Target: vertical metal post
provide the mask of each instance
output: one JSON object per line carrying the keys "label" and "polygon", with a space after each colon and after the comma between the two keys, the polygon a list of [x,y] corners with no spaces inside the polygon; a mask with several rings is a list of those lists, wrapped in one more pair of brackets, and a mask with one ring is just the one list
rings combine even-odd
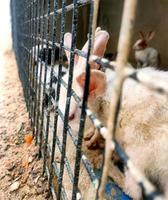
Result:
{"label": "vertical metal post", "polygon": [[[46,77],[47,67],[46,62],[45,65],[45,72],[43,71],[44,67],[42,63],[41,61],[40,72],[40,86],[39,93],[39,97],[40,99],[42,94],[42,101],[43,101],[43,99],[45,92]],[[43,136],[43,131],[44,115],[44,107],[43,102],[42,102],[42,106],[40,116],[40,121],[39,138],[39,157],[41,157],[42,150]],[[45,15],[45,4],[46,0],[43,0],[43,11],[42,9],[43,14],[42,29],[42,48],[41,48],[43,51],[44,40],[43,42],[45,35],[46,22]],[[41,92],[42,79],[44,76],[43,89],[42,93]],[[42,74],[43,72],[43,76],[42,78]]]}
{"label": "vertical metal post", "polygon": [[[37,21],[38,13],[38,0],[36,0],[35,5],[35,17],[34,21],[35,25],[34,38],[34,58],[35,62],[33,68],[34,84],[34,89],[33,87],[34,95],[34,100],[33,117],[33,136],[35,136],[35,131],[36,121],[36,117],[37,101],[37,86],[38,80],[37,82],[38,78],[38,59],[39,46],[39,42],[37,40],[38,24],[38,19]],[[37,49],[36,47],[37,45]],[[36,62],[37,64],[35,64]]]}
{"label": "vertical metal post", "polygon": [[[45,66],[45,79],[44,83],[45,89],[43,91],[43,102],[44,100],[44,96],[46,93],[46,77],[49,73],[47,68],[48,62],[48,57],[49,49],[48,51],[49,45],[49,41],[50,25],[50,21],[49,16],[51,8],[51,3],[50,1],[52,0],[48,0],[47,12],[46,27],[47,27],[46,34],[46,46],[47,48],[46,47],[45,63],[46,61]],[[50,114],[50,110],[47,110],[46,128],[46,132],[45,135],[46,133],[44,140],[44,155],[43,170],[43,174],[45,171],[47,155],[47,148],[48,138],[49,130]],[[50,90],[52,86],[52,75],[50,72]],[[54,66],[53,62],[52,61],[52,67],[51,72],[54,72],[52,71]],[[44,102],[43,104],[43,111],[44,109]],[[53,56],[54,56],[53,52],[54,53],[52,49],[52,51]]]}
{"label": "vertical metal post", "polygon": [[[39,144],[39,157],[41,157],[42,139],[42,129],[41,122],[42,124],[41,113],[41,104],[42,86],[42,72],[43,64],[39,59],[37,56],[38,74],[38,81],[37,98],[37,108],[36,125],[36,131],[35,136],[36,134],[36,140]],[[44,28],[45,25],[44,20],[45,20],[44,15],[45,15],[44,10],[45,10],[44,5],[44,0],[42,0],[42,4],[41,2],[40,7],[41,7],[39,13],[40,11],[39,18],[39,35],[38,40],[39,38],[39,43],[38,50],[40,45],[40,50],[43,51],[44,43],[44,37],[45,33]],[[41,44],[40,42],[41,40]]]}
{"label": "vertical metal post", "polygon": [[[89,86],[90,74],[90,67],[88,63],[93,40],[92,33],[94,27],[92,26],[94,10],[94,3],[92,2],[90,6],[89,26],[88,48],[86,62],[86,67],[85,72],[86,70],[86,75],[85,82],[83,99],[82,103],[81,112],[79,129],[78,136],[78,140],[76,152],[76,156],[74,172],[74,178],[73,187],[72,200],[76,200],[77,196],[78,186],[79,176],[81,157],[81,149],[83,137],[84,132],[84,128],[86,116],[86,107],[87,103]],[[96,20],[97,22],[97,19]]]}
{"label": "vertical metal post", "polygon": [[[64,34],[64,30],[65,12],[66,0],[62,0],[62,7],[61,24],[61,34],[60,45],[59,62],[58,77],[56,93],[56,97],[55,102],[56,100],[56,106],[54,114],[54,126],[53,133],[52,150],[51,160],[50,164],[51,168],[51,172],[49,182],[49,187],[51,187],[53,176],[54,176],[53,171],[53,164],[55,157],[56,140],[57,130],[58,112],[58,107],[60,91],[61,84],[60,82],[61,78],[62,66],[62,60],[63,48]],[[58,0],[54,0],[54,8],[53,25],[53,47],[54,49],[55,41],[57,26],[57,14],[58,4]],[[52,56],[52,61],[54,57],[55,56]]]}
{"label": "vertical metal post", "polygon": [[34,118],[36,130],[35,135],[35,140],[37,145],[39,139],[38,135],[39,119],[40,111],[39,113],[40,106],[40,102],[41,86],[40,81],[41,77],[39,73],[39,69],[41,72],[39,65],[40,64],[41,66],[41,63],[39,63],[39,47],[41,50],[42,48],[42,47],[40,48],[40,41],[41,37],[40,39],[41,33],[40,35],[41,31],[41,18],[42,6],[40,0],[38,0],[37,4],[38,14],[37,13],[38,20],[37,18],[38,22],[36,35],[37,45],[37,51],[36,56],[37,54],[36,58],[37,56],[36,65],[36,72],[35,76],[36,82],[35,92],[36,94],[35,99],[36,107],[35,105],[36,109],[34,111]]}
{"label": "vertical metal post", "polygon": [[75,54],[74,51],[76,47],[77,26],[78,18],[78,2],[77,0],[73,0],[74,7],[73,11],[72,28],[72,39],[70,57],[69,75],[68,83],[67,96],[65,111],[64,120],[63,134],[62,149],[61,159],[60,168],[59,180],[58,193],[58,197],[57,195],[58,200],[60,200],[61,196],[61,192],[63,177],[65,160],[66,150],[67,133],[68,123],[69,113],[71,98],[71,93],[73,76],[74,62],[74,58]]}

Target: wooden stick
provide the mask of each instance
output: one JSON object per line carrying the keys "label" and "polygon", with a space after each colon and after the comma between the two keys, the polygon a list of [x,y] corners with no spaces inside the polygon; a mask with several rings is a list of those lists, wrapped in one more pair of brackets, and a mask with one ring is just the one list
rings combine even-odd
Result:
{"label": "wooden stick", "polygon": [[112,155],[113,149],[110,150],[111,146],[111,142],[114,137],[115,133],[116,118],[117,108],[118,107],[122,89],[123,82],[125,77],[124,68],[127,64],[128,56],[129,56],[131,40],[135,18],[136,8],[137,4],[137,0],[125,0],[123,14],[121,27],[118,46],[117,66],[116,71],[116,79],[115,77],[112,93],[112,98],[111,102],[110,109],[111,110],[109,114],[108,125],[107,137],[105,145],[105,158],[102,177],[98,195],[99,195],[99,199],[102,200],[104,199],[104,191],[105,185],[107,181],[108,173],[110,169],[110,162]]}
{"label": "wooden stick", "polygon": [[100,2],[100,0],[94,0],[94,10],[93,15],[92,30],[92,34],[93,32],[92,37],[92,43],[91,54],[92,56],[93,51],[95,36],[95,34],[97,30],[97,26],[98,14]]}

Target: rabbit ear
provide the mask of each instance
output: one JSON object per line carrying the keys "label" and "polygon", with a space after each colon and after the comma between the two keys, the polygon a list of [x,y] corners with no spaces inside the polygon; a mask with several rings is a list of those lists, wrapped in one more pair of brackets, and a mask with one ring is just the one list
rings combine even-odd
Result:
{"label": "rabbit ear", "polygon": [[100,30],[101,32],[101,27],[97,27],[95,31],[95,34],[99,32]]}
{"label": "rabbit ear", "polygon": [[[65,47],[69,48],[70,50],[71,48],[72,38],[72,34],[70,33],[65,33],[64,38],[64,43]],[[66,50],[65,51],[68,61],[69,64],[70,62],[70,51]],[[78,60],[78,56],[76,54],[75,56],[75,64],[76,64]]]}
{"label": "rabbit ear", "polygon": [[[64,44],[66,48],[67,46],[67,48],[71,49],[72,38],[72,34],[70,33],[65,33],[64,38]],[[69,63],[70,60],[70,52],[66,50],[65,51],[66,55]]]}
{"label": "rabbit ear", "polygon": [[100,57],[103,57],[106,49],[107,43],[109,39],[109,35],[107,31],[103,31],[99,30],[101,31],[96,32],[94,44],[93,50],[93,54]]}
{"label": "rabbit ear", "polygon": [[[86,58],[82,57],[83,56],[78,56],[78,59],[75,60],[77,61],[75,66],[76,72],[80,73],[81,72],[85,70],[86,62]],[[83,47],[82,50],[82,52],[87,53],[88,51],[88,46],[89,42],[87,41]]]}
{"label": "rabbit ear", "polygon": [[[89,93],[89,97],[96,98],[96,97],[101,95],[105,92],[106,86],[106,78],[105,73],[102,72],[98,70],[91,70],[90,76]],[[78,76],[77,79],[76,79],[79,84],[82,88],[84,88],[85,80],[86,73],[84,72]]]}
{"label": "rabbit ear", "polygon": [[146,36],[146,40],[148,41],[152,40],[155,34],[155,31],[149,31],[147,35]]}
{"label": "rabbit ear", "polygon": [[[81,73],[79,72],[84,71],[84,68],[86,64],[86,59],[83,57],[76,55],[75,56],[75,68],[78,73]],[[72,38],[72,34],[70,33],[66,33],[64,36],[64,43],[66,46],[66,47],[70,48],[71,46]],[[89,44],[88,40],[83,47],[82,49],[82,53],[83,52],[87,53],[88,49],[88,42]],[[68,58],[68,63],[70,63],[70,52],[65,50],[67,58]]]}
{"label": "rabbit ear", "polygon": [[[87,53],[88,49],[88,40],[83,47],[82,50],[82,51]],[[97,27],[95,33],[95,37],[98,35],[101,30],[101,28],[99,27]]]}
{"label": "rabbit ear", "polygon": [[[95,39],[93,49],[93,55],[95,55],[99,57],[103,57],[106,50],[107,44],[109,39],[109,35],[107,31],[100,30],[96,32],[95,35]],[[99,69],[99,65],[94,62],[90,62],[91,68],[94,69]]]}
{"label": "rabbit ear", "polygon": [[[93,49],[93,55],[100,56],[98,57],[103,57],[106,49],[107,43],[109,39],[109,35],[108,32],[104,31],[99,28],[97,28],[95,33],[95,37]],[[86,59],[82,57],[80,57],[77,64],[78,69],[80,68],[83,72],[84,70],[84,68],[86,64]],[[99,65],[94,62],[90,62],[91,69],[99,69]],[[83,52],[87,53],[88,49],[88,41],[87,41],[82,49]]]}
{"label": "rabbit ear", "polygon": [[143,32],[141,31],[139,31],[139,34],[142,39],[145,39],[145,36]]}

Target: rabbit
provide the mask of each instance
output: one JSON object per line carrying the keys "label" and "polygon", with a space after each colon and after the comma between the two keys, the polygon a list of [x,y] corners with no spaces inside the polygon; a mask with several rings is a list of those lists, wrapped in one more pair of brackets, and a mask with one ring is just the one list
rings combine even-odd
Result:
{"label": "rabbit", "polygon": [[[48,67],[46,73],[46,87],[48,91],[50,87],[51,65],[52,48],[50,46],[47,51],[47,46],[44,44],[42,49],[42,45],[39,45],[39,50],[37,44],[36,46],[32,48],[33,60],[33,64],[32,64],[35,69],[34,71],[35,77],[37,72],[37,81],[39,85],[40,79],[40,70],[41,72],[41,80],[42,86],[44,82],[45,68],[44,64],[45,62],[46,63]],[[48,96],[48,94],[44,94],[44,96],[43,103],[45,107],[49,108],[49,107],[51,104],[51,97],[54,98],[55,98],[55,89],[57,81],[59,63],[59,49],[60,48],[56,47],[54,49],[54,73],[52,77],[52,87],[50,92],[51,96]],[[67,72],[68,71],[67,66],[67,59],[65,55],[63,55],[63,62],[62,71],[61,75],[64,76]],[[48,55],[47,64],[46,61],[46,54],[48,51]],[[38,50],[39,52],[37,56],[37,54]],[[41,63],[42,62],[43,63],[41,66]],[[38,68],[37,66],[38,64]]]}
{"label": "rabbit", "polygon": [[[79,84],[78,81],[84,84],[84,77],[83,75],[85,71],[86,59],[82,57],[75,55],[75,62],[73,79],[72,84],[72,88],[81,99],[82,99],[83,95],[83,91],[84,85],[82,88]],[[101,74],[99,70],[93,70],[95,69],[99,69],[99,65],[98,65],[93,62],[90,66],[91,70],[90,87],[93,88],[93,91],[89,93],[89,101],[92,105],[92,103],[95,99],[94,100],[95,92],[98,95],[101,91],[105,89],[103,84],[98,88],[97,89],[96,85],[99,80],[99,76],[101,76]],[[109,37],[109,34],[105,31],[101,30],[95,34],[95,41],[93,51],[94,54],[98,56],[103,57]],[[69,118],[69,123],[72,127],[74,132],[78,133],[78,127],[80,119],[80,110],[79,106],[72,96],[70,105]],[[60,92],[59,108],[62,112],[63,113],[65,112],[66,98],[66,90],[62,85]],[[72,38],[71,33],[66,33],[64,37],[64,45],[70,48]],[[83,52],[87,52],[88,48],[88,41],[87,41],[82,49]],[[69,74],[67,73],[63,78],[63,79],[67,84]],[[58,130],[61,130],[63,125],[61,121],[61,119],[59,124],[58,122]],[[65,50],[68,60],[69,63],[70,61],[70,52],[66,51]]]}
{"label": "rabbit", "polygon": [[156,49],[148,46],[149,41],[152,40],[155,34],[155,32],[153,31],[148,32],[146,35],[142,32],[140,30],[139,34],[140,33],[141,38],[137,40],[133,46],[133,49],[135,53],[135,58],[137,62],[137,67],[145,67],[149,66],[159,68],[160,62],[160,55]]}
{"label": "rabbit", "polygon": [[[46,44],[43,44],[43,48],[42,49],[42,45],[39,45],[33,46],[32,51],[31,49],[30,54],[32,54],[33,58],[35,61],[35,63],[38,62],[38,59],[43,62],[47,61],[46,60],[47,47]],[[57,64],[59,60],[59,47],[55,46],[54,49],[54,64]],[[47,65],[51,65],[51,57],[52,53],[52,49],[49,45],[48,50],[48,60]],[[66,58],[65,54],[63,54],[63,62],[65,66],[66,69],[67,67],[67,56]]]}
{"label": "rabbit", "polygon": [[[82,57],[75,55],[74,75],[73,77],[72,88],[81,99],[83,95],[83,90],[79,85],[77,82],[77,77],[80,77],[79,75],[81,75],[85,70],[86,63],[86,59]],[[105,31],[101,30],[95,34],[95,39],[93,51],[93,55],[94,54],[101,57],[104,55],[108,39],[109,39],[109,34]],[[65,104],[61,102],[65,102],[66,98],[66,89],[63,87],[61,87],[60,96],[60,109],[63,113],[65,109]],[[72,97],[71,101],[70,110],[70,116],[74,116],[78,105],[74,100]],[[72,37],[70,33],[66,33],[64,39],[64,45],[70,48]],[[91,70],[95,69],[99,69],[99,65],[93,62],[94,63],[90,63],[91,69]],[[88,41],[87,41],[82,49],[83,52],[87,52],[88,50]],[[69,75],[68,72],[63,78],[63,80],[67,83]],[[68,60],[69,63],[70,61],[70,52],[66,51],[65,50]],[[83,77],[81,77],[81,80],[82,82],[83,78]],[[97,80],[98,79],[93,80],[96,82]],[[90,93],[89,97],[91,95]]]}
{"label": "rabbit", "polygon": [[[104,73],[99,70],[99,66],[93,62],[90,64],[91,70],[90,82],[89,93],[88,106],[91,107],[92,111],[97,110],[92,102],[96,102],[95,96],[97,98],[101,92],[102,94],[105,89],[104,84],[98,84],[99,81],[101,81],[102,73],[104,78]],[[82,99],[83,95],[84,85],[81,87],[79,83],[84,84],[84,78],[86,63],[86,58],[81,57],[76,54],[74,58],[74,71],[72,83],[72,88],[78,96]],[[80,106],[76,102],[72,96],[70,104],[69,119],[69,126],[71,127],[73,135],[76,139],[78,133],[80,121],[80,117],[81,111]],[[93,54],[98,56],[103,57],[106,49],[107,43],[109,38],[109,34],[103,30],[96,31],[93,49]],[[97,168],[101,165],[102,157],[102,150],[96,149],[93,151],[89,150],[83,142],[82,148],[83,152],[88,158],[93,168]],[[70,163],[71,168],[74,169],[75,157],[76,148],[70,138],[69,134],[67,134],[67,138],[66,155]],[[81,168],[79,182],[79,188],[82,194],[86,193],[86,189],[90,183],[90,179],[84,166],[81,163]],[[61,85],[60,91],[59,108],[62,113],[65,114],[66,98],[67,94],[67,90]],[[63,124],[62,120],[60,116],[58,116],[57,136],[62,143]],[[71,47],[72,37],[71,33],[66,33],[64,36],[64,46],[70,49]],[[69,190],[70,195],[72,191],[72,185],[67,184],[68,176],[65,169],[64,174],[63,183],[66,190]],[[93,129],[93,125],[88,118],[86,120],[84,133],[91,129]],[[88,40],[82,48],[83,52],[87,53],[88,49]],[[68,82],[69,73],[66,73],[62,78],[67,84]],[[66,55],[68,59],[68,63],[70,63],[70,51],[65,50]],[[49,144],[52,145],[52,141],[53,139],[52,134],[49,134]],[[61,156],[57,146],[56,151],[57,155]]]}
{"label": "rabbit", "polygon": [[[40,75],[40,71],[41,63],[42,61],[42,76],[41,81],[44,82],[44,74],[45,72],[44,63],[46,63],[46,58],[47,48],[45,44],[44,43],[43,48],[43,50],[41,45],[39,45],[39,54],[37,55],[38,46],[33,47],[33,48],[32,52],[34,57],[34,53],[36,54],[34,60],[34,64],[36,67],[38,62],[38,83],[39,81]],[[47,67],[48,65],[47,72],[46,84],[49,88],[50,79],[51,63],[52,50],[50,46],[48,49],[48,56]],[[57,47],[55,47],[54,52],[54,71],[55,75],[58,75],[59,57],[59,48]],[[66,74],[67,72],[67,68],[66,66],[67,60],[64,54],[63,57],[63,63],[62,72],[62,76]],[[35,69],[35,74],[36,72],[37,66]],[[35,50],[36,48],[36,52],[34,52]],[[41,62],[39,62],[40,60]]]}
{"label": "rabbit", "polygon": [[[151,180],[158,185],[161,190],[165,195],[165,199],[168,199],[168,167],[165,163],[167,162],[168,158],[168,147],[167,143],[168,137],[168,108],[167,97],[150,90],[133,79],[129,78],[125,80],[123,87],[121,103],[121,108],[117,126],[116,135],[116,139],[120,145],[124,148],[125,151],[137,168],[141,171]],[[102,85],[104,80],[106,82],[105,85],[106,90],[100,95],[102,99],[106,101],[104,115],[108,116],[111,98],[110,94],[115,76],[115,72],[108,69],[104,75],[104,79],[102,74],[101,80],[97,83]],[[134,199],[138,200],[142,199],[142,191],[140,187],[136,182],[131,174],[130,170],[125,169],[125,177],[123,186],[123,190]],[[151,67],[139,69],[138,70],[139,75],[142,76],[144,73],[149,75],[153,79],[160,78],[165,84],[168,79],[168,72],[156,70],[155,68]]]}

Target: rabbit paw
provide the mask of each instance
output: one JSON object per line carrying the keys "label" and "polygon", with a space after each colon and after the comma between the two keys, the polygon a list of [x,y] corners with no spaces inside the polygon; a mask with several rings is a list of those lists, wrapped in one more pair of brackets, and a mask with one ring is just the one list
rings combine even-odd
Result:
{"label": "rabbit paw", "polygon": [[95,128],[91,128],[86,134],[86,136],[84,138],[85,143],[88,149],[91,149],[104,148],[104,141],[100,134],[99,133]]}

